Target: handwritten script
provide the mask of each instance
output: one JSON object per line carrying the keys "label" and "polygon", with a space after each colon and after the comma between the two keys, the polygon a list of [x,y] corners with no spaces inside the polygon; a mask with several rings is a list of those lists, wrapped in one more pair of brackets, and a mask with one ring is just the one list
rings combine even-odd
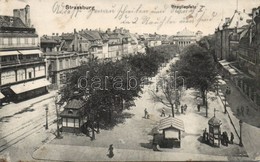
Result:
{"label": "handwritten script", "polygon": [[169,24],[182,23],[191,23],[197,26],[203,22],[209,22],[213,20],[217,16],[217,12],[213,11],[209,11],[205,5],[199,4],[190,4],[188,5],[174,4],[154,5],[153,7],[149,6],[149,9],[145,4],[134,5],[136,6],[125,4],[113,4],[110,6],[103,7],[101,6],[94,6],[83,4],[73,4],[75,5],[66,4],[63,2],[58,1],[53,4],[52,11],[54,14],[63,15],[68,15],[70,19],[79,17],[82,13],[86,19],[90,19],[96,15],[104,14],[111,15],[111,18],[116,20],[123,24],[132,24],[153,25],[157,26],[158,31],[162,26]]}

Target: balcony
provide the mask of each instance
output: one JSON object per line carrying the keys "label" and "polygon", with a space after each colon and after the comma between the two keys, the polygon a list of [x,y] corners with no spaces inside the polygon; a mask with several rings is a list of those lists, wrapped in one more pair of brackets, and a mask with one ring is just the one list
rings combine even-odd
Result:
{"label": "balcony", "polygon": [[16,48],[21,48],[21,47],[25,48],[26,46],[26,48],[31,47],[38,47],[37,43],[32,44],[34,43],[29,43],[27,44],[14,44],[4,45],[0,45],[0,49]]}
{"label": "balcony", "polygon": [[43,62],[41,63],[45,62],[44,58],[32,58],[34,59],[29,59],[15,60],[3,61],[0,63],[2,67],[9,66],[25,65],[28,64],[40,63]]}

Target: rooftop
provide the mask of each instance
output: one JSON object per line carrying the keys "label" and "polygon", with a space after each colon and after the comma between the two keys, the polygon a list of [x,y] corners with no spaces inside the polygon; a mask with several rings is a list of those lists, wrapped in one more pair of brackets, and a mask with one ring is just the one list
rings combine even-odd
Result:
{"label": "rooftop", "polygon": [[6,16],[0,15],[0,27],[8,27],[23,28],[28,28],[22,21],[20,18],[12,16]]}
{"label": "rooftop", "polygon": [[70,100],[64,108],[65,109],[78,109],[82,108],[85,104],[85,101],[84,101],[80,99],[74,99]]}

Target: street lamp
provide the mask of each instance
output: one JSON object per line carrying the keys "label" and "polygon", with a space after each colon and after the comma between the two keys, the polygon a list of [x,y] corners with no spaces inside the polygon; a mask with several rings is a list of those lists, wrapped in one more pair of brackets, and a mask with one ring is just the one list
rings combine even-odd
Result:
{"label": "street lamp", "polygon": [[47,131],[48,127],[48,109],[47,105],[45,109],[46,111],[46,121],[45,128]]}
{"label": "street lamp", "polygon": [[176,78],[181,78],[183,83],[182,87],[183,87],[184,90],[184,86],[185,80],[183,76],[179,76]]}
{"label": "street lamp", "polygon": [[229,93],[228,86],[225,91],[225,96],[224,94],[225,101],[224,106],[225,112],[224,112],[226,115],[227,111],[227,107],[226,109],[227,105],[226,103],[227,101],[227,96]]}
{"label": "street lamp", "polygon": [[59,117],[58,104],[58,94],[57,94],[54,99],[55,99],[55,105],[57,120],[57,138],[59,139],[63,137],[60,135],[59,124]]}
{"label": "street lamp", "polygon": [[241,120],[239,120],[240,130],[240,140],[239,138],[240,142],[239,140],[239,146],[243,147],[242,138],[242,127],[243,121]]}

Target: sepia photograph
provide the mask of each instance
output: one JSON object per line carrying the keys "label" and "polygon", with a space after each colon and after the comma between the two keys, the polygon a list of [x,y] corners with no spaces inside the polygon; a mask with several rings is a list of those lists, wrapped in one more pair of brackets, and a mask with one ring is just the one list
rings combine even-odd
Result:
{"label": "sepia photograph", "polygon": [[260,161],[260,0],[130,0],[0,0],[0,162],[51,162],[128,161]]}

